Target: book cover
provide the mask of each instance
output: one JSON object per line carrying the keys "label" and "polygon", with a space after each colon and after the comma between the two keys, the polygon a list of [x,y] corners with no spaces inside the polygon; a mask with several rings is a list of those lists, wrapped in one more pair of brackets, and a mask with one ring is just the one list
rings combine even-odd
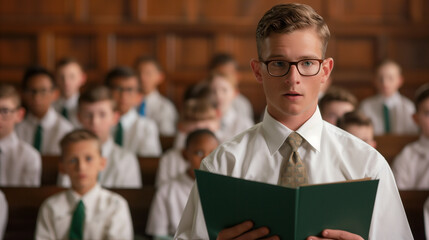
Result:
{"label": "book cover", "polygon": [[196,170],[197,184],[208,232],[211,239],[215,239],[221,230],[235,225],[250,219],[254,224],[254,228],[265,226],[270,229],[270,235],[277,235],[282,239],[290,239],[303,240],[311,235],[320,235],[321,231],[327,228],[345,230],[359,235],[368,240],[369,229],[371,222],[372,213],[378,185],[378,180],[364,180],[303,186],[296,188],[292,188],[252,181]]}

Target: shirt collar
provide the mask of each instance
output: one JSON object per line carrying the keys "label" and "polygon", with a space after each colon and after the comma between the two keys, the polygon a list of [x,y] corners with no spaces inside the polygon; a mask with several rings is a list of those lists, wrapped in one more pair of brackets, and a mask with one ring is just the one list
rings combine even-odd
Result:
{"label": "shirt collar", "polygon": [[384,104],[385,104],[389,107],[391,107],[399,103],[400,101],[400,96],[399,92],[394,93],[392,96],[391,96],[387,98],[380,95]]}
{"label": "shirt collar", "polygon": [[128,112],[121,116],[120,121],[122,125],[123,128],[127,128],[131,127],[131,126],[139,117],[139,116],[135,108],[131,108]]}
{"label": "shirt collar", "polygon": [[160,93],[159,94],[158,90],[155,90],[153,91],[147,95],[146,96],[144,99],[144,101],[149,102],[147,101],[153,100],[159,97]]}
{"label": "shirt collar", "polygon": [[99,184],[97,183],[92,189],[82,196],[78,194],[78,193],[71,189],[68,192],[68,198],[70,202],[71,209],[69,209],[73,212],[78,202],[81,200],[83,201],[85,208],[85,213],[89,220],[90,219],[91,219],[93,215],[93,210],[96,210],[97,205],[97,201],[101,188]]}
{"label": "shirt collar", "polygon": [[14,148],[12,147],[16,145],[17,145],[18,141],[19,141],[17,136],[15,132],[12,132],[7,136],[2,139],[0,139],[0,148],[2,152],[7,152],[6,149]]}
{"label": "shirt collar", "polygon": [[32,124],[35,125],[41,124],[40,125],[44,128],[52,127],[55,123],[57,118],[57,114],[53,107],[50,107],[49,109],[43,118],[41,119],[40,120],[31,113],[30,112],[27,116],[28,121]]}
{"label": "shirt collar", "polygon": [[[278,121],[273,118],[266,109],[264,116],[263,122],[262,123],[263,135],[266,141],[271,155],[278,151],[289,135],[293,131]],[[318,106],[316,110],[309,120],[306,121],[296,132],[300,134],[309,144],[312,147],[317,151],[320,151],[321,139],[323,127],[323,122]]]}
{"label": "shirt collar", "polygon": [[62,97],[59,100],[60,103],[68,109],[70,108],[74,108],[77,105],[80,94],[79,93],[74,95],[68,99],[66,99]]}
{"label": "shirt collar", "polygon": [[108,156],[110,152],[113,148],[114,144],[113,138],[111,137],[110,136],[106,142],[102,144],[102,155],[103,157]]}

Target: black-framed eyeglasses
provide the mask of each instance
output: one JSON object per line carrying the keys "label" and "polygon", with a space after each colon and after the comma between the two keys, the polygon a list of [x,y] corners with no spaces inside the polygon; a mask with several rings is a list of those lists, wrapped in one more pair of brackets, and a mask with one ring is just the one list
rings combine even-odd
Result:
{"label": "black-framed eyeglasses", "polygon": [[325,60],[321,59],[305,59],[295,62],[290,62],[282,60],[278,60],[260,61],[263,63],[267,66],[268,73],[272,76],[275,77],[281,77],[287,75],[292,65],[295,65],[300,75],[305,76],[313,76],[318,74],[320,70],[322,62]]}

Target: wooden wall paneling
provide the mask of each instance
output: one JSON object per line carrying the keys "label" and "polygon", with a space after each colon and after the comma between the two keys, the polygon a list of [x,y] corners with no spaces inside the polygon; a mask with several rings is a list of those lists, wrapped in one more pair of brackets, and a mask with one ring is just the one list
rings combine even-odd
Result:
{"label": "wooden wall paneling", "polygon": [[187,5],[188,0],[165,0],[161,1],[155,0],[137,0],[137,6],[138,20],[141,22],[147,22],[154,23],[152,22],[168,23],[172,23],[183,22],[187,20],[187,16],[188,12]]}
{"label": "wooden wall paneling", "polygon": [[3,22],[14,22],[12,23],[21,22],[33,23],[38,22],[65,22],[69,21],[73,19],[73,0],[40,0],[36,1],[32,0],[0,0],[0,21]]}
{"label": "wooden wall paneling", "polygon": [[126,66],[133,67],[135,60],[139,57],[143,55],[153,56],[156,57],[157,55],[157,40],[155,34],[145,35],[125,35],[117,34],[116,37],[116,50],[114,55],[115,65],[121,65]]}
{"label": "wooden wall paneling", "polygon": [[[429,1],[419,0],[409,0],[409,8],[410,14],[412,21],[418,23],[423,21],[424,17],[425,4],[423,4],[428,2]],[[429,6],[429,5],[425,5],[428,6]]]}
{"label": "wooden wall paneling", "polygon": [[132,4],[131,4],[130,0],[111,0],[107,1],[103,0],[86,0],[86,3],[83,3],[84,6],[87,6],[88,18],[88,22],[103,23],[114,23],[129,22],[132,17],[131,8]]}
{"label": "wooden wall paneling", "polygon": [[373,68],[375,61],[375,55],[376,49],[375,42],[375,38],[368,36],[369,37],[361,36],[355,37],[336,37],[336,44],[334,52],[335,63],[338,68],[354,70],[360,70],[369,71]]}
{"label": "wooden wall paneling", "polygon": [[55,60],[53,57],[54,45],[54,37],[52,32],[44,31],[45,32],[40,32],[38,35],[37,44],[38,54],[38,58],[36,63],[45,67],[51,70],[54,68]]}
{"label": "wooden wall paneling", "polygon": [[97,68],[97,63],[99,59],[97,59],[97,39],[96,35],[92,34],[85,35],[65,34],[57,34],[55,38],[55,44],[54,57],[55,63],[59,60],[65,57],[71,57],[77,59],[87,71],[96,70]]}

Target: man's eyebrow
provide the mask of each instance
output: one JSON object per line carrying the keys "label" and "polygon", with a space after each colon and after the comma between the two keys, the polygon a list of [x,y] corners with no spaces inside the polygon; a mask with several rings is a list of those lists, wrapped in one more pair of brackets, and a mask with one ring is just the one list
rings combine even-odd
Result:
{"label": "man's eyebrow", "polygon": [[284,59],[286,61],[298,61],[306,59],[323,59],[315,55],[307,55],[301,56],[293,60],[289,60],[289,59],[286,60],[287,57],[284,55],[272,55],[267,58],[268,59],[276,59],[281,58],[282,60]]}

